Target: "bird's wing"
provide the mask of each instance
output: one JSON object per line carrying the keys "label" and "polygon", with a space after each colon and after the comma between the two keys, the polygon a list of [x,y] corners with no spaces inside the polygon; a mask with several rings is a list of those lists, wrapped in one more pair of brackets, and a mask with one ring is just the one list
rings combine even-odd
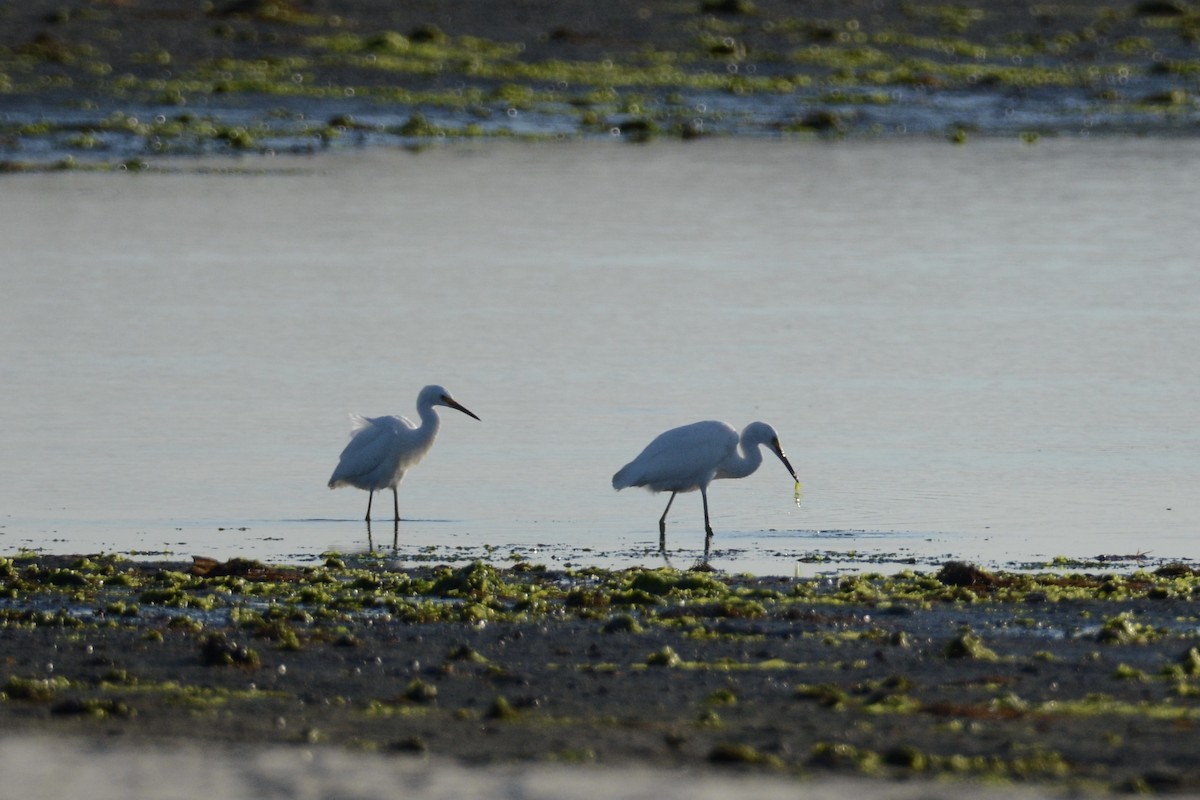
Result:
{"label": "bird's wing", "polygon": [[613,478],[613,487],[619,489],[631,486],[649,486],[658,490],[689,491],[712,479],[718,467],[736,448],[739,440],[738,433],[725,423],[710,420],[695,423],[666,431],[651,441],[638,457],[624,467]]}
{"label": "bird's wing", "polygon": [[329,481],[330,488],[345,483],[365,488],[385,488],[390,486],[398,465],[397,454],[402,451],[404,434],[412,430],[411,422],[399,417],[382,417],[370,418],[352,414],[352,438],[341,453],[338,464]]}
{"label": "bird's wing", "polygon": [[360,431],[367,427],[385,428],[401,433],[406,429],[413,430],[416,426],[408,418],[398,415],[394,416],[368,417],[353,413],[349,415],[352,425],[350,434],[352,438]]}

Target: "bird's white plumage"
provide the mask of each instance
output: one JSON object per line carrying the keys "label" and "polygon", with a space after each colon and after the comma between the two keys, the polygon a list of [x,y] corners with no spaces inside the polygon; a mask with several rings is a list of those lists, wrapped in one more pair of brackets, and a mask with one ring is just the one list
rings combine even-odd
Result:
{"label": "bird's white plumage", "polygon": [[[340,455],[339,462],[328,482],[330,489],[348,485],[371,492],[390,488],[393,492],[397,521],[399,517],[395,493],[407,470],[419,462],[431,448],[440,427],[440,420],[434,406],[454,408],[474,418],[478,417],[455,401],[442,386],[431,385],[423,388],[417,398],[419,426],[401,416],[366,417],[355,414],[351,415],[352,424],[351,439]],[[369,522],[371,501],[369,497],[367,516]]]}
{"label": "bird's white plumage", "polygon": [[762,462],[761,446],[766,445],[777,455],[796,481],[795,472],[783,451],[774,428],[763,422],[750,423],[740,434],[726,423],[708,420],[668,430],[657,437],[633,460],[620,469],[613,477],[612,483],[615,490],[636,486],[644,487],[654,492],[670,491],[671,497],[659,521],[660,549],[665,554],[665,519],[677,493],[699,490],[703,500],[706,537],[704,563],[707,564],[712,533],[708,510],[707,488],[714,479],[746,477],[756,471]]}
{"label": "bird's white plumage", "polygon": [[666,431],[653,439],[638,456],[613,476],[613,487],[618,490],[629,487],[645,487],[652,491],[690,492],[708,484],[717,476],[720,466],[736,453],[740,437],[735,428],[723,422],[710,420],[690,424]]}
{"label": "bird's white plumage", "polygon": [[398,486],[408,468],[419,462],[432,446],[436,431],[421,432],[414,423],[402,416],[367,417],[351,414],[352,430],[351,439],[342,452],[328,485],[332,488],[347,485],[366,490],[379,490]]}

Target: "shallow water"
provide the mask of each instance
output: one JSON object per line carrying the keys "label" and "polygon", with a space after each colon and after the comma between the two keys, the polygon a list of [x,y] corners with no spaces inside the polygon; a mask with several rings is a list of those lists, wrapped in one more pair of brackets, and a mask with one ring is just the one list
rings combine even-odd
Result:
{"label": "shallow water", "polygon": [[[610,490],[610,475],[663,429],[702,418],[772,422],[804,484],[803,506],[794,507],[790,477],[772,458],[750,479],[718,482],[710,493],[718,568],[769,573],[956,557],[1005,565],[1107,554],[1192,557],[1200,520],[1195,488],[1200,482],[1200,274],[1196,269],[1194,188],[1200,180],[1200,142],[1172,140],[1044,140],[1033,146],[1012,142],[801,143],[722,141],[641,147],[570,144],[460,146],[414,153],[377,149],[321,158],[228,162],[244,169],[108,175],[76,172],[5,176],[0,182],[0,240],[7,243],[0,295],[0,552],[37,549],[297,560],[366,547],[365,492],[324,488],[349,429],[347,412],[412,414],[419,387],[440,381],[483,422],[446,410],[435,450],[401,485],[401,558],[525,557],[549,564],[655,565],[661,496]],[[667,536],[676,567],[691,564],[702,544],[699,496],[677,498]],[[374,525],[373,544],[391,543],[391,522]]]}

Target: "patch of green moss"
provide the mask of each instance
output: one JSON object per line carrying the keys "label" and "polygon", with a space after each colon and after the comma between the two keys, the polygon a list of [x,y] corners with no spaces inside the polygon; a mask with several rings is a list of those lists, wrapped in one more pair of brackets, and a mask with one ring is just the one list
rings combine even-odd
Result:
{"label": "patch of green moss", "polygon": [[1148,678],[1145,672],[1125,664],[1118,664],[1112,675],[1113,678],[1119,680],[1126,680],[1140,682],[1145,682]]}
{"label": "patch of green moss", "polygon": [[982,638],[972,633],[968,632],[962,634],[949,642],[943,651],[947,658],[992,661],[998,660],[998,655],[984,644]]}
{"label": "patch of green moss", "polygon": [[437,688],[432,685],[418,679],[413,679],[406,688],[403,696],[407,701],[420,704],[428,704],[436,701],[438,694]]}
{"label": "patch of green moss", "polygon": [[0,687],[0,694],[6,699],[42,703],[51,701],[56,697],[57,693],[70,687],[70,683],[67,679],[60,676],[49,678],[24,678],[12,675]]}
{"label": "patch of green moss", "polygon": [[52,714],[60,716],[84,716],[98,719],[113,718],[129,718],[136,715],[136,710],[121,700],[109,698],[68,698],[54,704],[50,709]]}
{"label": "patch of green moss", "polygon": [[877,774],[883,761],[874,751],[843,742],[819,742],[813,747],[808,760],[809,766],[840,770],[848,770],[866,774]]}
{"label": "patch of green moss", "polygon": [[784,765],[780,758],[772,754],[767,754],[748,744],[736,742],[726,742],[715,745],[708,753],[707,760],[712,764],[728,766],[748,766],[767,767],[773,769],[781,769]]}
{"label": "patch of green moss", "polygon": [[517,718],[519,715],[518,711],[511,705],[507,699],[502,696],[497,696],[493,701],[484,714],[485,718],[496,720],[511,720]]}
{"label": "patch of green moss", "polygon": [[840,709],[844,708],[849,698],[848,694],[840,688],[830,684],[811,685],[807,684],[799,684],[794,687],[793,695],[796,699],[814,702],[823,707],[833,709]]}
{"label": "patch of green moss", "polygon": [[253,669],[260,665],[259,655],[253,650],[235,641],[230,640],[224,633],[217,632],[210,634],[203,639],[200,649],[201,663],[210,666],[236,666]]}
{"label": "patch of green moss", "polygon": [[648,666],[663,667],[677,667],[683,664],[683,661],[673,649],[668,646],[664,646],[663,648],[648,655],[645,662]]}
{"label": "patch of green moss", "polygon": [[622,633],[630,633],[635,634],[642,633],[644,629],[637,619],[628,614],[619,614],[608,619],[601,628],[602,632],[607,634]]}
{"label": "patch of green moss", "polygon": [[1096,636],[1097,641],[1107,644],[1123,645],[1132,644],[1144,644],[1156,637],[1159,633],[1151,627],[1137,622],[1133,615],[1126,613],[1122,613],[1108,619],[1104,622]]}

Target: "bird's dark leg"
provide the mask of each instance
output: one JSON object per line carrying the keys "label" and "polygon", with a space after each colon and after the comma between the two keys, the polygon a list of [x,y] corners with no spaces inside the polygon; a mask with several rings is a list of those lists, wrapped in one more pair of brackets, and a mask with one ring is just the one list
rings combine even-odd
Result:
{"label": "bird's dark leg", "polygon": [[400,520],[398,508],[398,496],[397,487],[393,487],[394,513],[394,519],[397,524]]}
{"label": "bird's dark leg", "polygon": [[372,538],[372,534],[371,523],[368,517],[366,522],[366,526],[368,539],[368,552],[373,552],[374,550]]}
{"label": "bird's dark leg", "polygon": [[371,509],[373,498],[373,490],[369,490],[369,495],[368,506],[365,519],[369,523],[371,519]]}
{"label": "bird's dark leg", "polygon": [[393,532],[393,552],[396,552],[398,549],[398,540],[399,522],[397,519],[394,523]]}
{"label": "bird's dark leg", "polygon": [[709,518],[709,514],[706,487],[702,486],[700,490],[702,498],[705,524],[705,546],[704,551],[703,566],[707,567],[709,560],[710,550],[710,546],[713,534]]}
{"label": "bird's dark leg", "polygon": [[673,491],[667,505],[659,521],[660,537],[660,551],[665,554],[666,550],[665,541],[665,530],[666,518],[677,492]]}

